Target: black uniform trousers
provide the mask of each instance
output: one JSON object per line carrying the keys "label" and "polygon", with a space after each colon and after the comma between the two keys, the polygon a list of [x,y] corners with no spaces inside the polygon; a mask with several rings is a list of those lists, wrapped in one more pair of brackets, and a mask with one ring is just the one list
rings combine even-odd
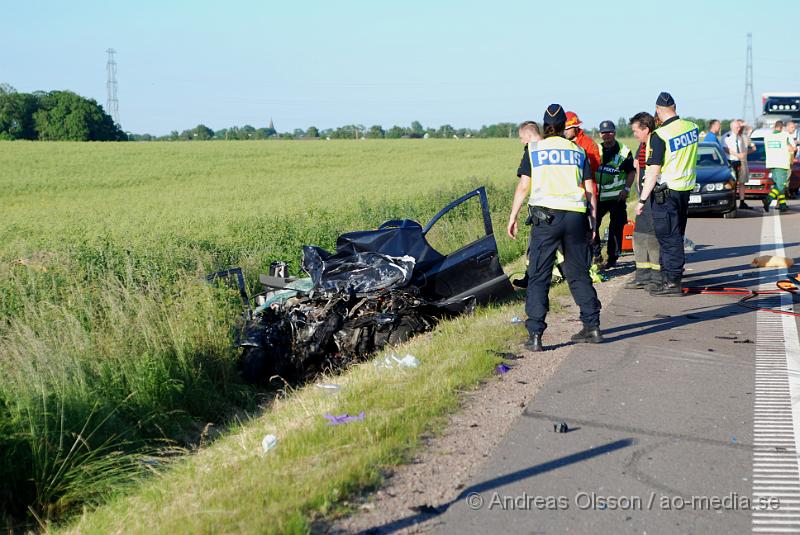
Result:
{"label": "black uniform trousers", "polygon": [[[620,256],[624,227],[627,222],[627,210],[626,201],[613,200],[599,201],[597,207],[596,225],[599,230],[603,218],[606,214],[610,214],[609,230],[607,246],[607,259],[616,259]],[[592,242],[592,248],[593,256],[597,257],[601,255],[601,242],[599,232]]]}
{"label": "black uniform trousers", "polygon": [[556,251],[561,245],[565,258],[564,273],[574,300],[580,309],[580,319],[587,326],[598,326],[601,306],[589,275],[589,226],[586,214],[579,212],[552,210],[553,220],[549,223],[541,222],[531,228],[528,274],[529,278],[526,303],[526,326],[530,334],[541,333],[547,328],[545,318],[549,308],[549,293]]}
{"label": "black uniform trousers", "polygon": [[655,202],[654,194],[650,196],[654,230],[660,246],[660,263],[662,273],[665,279],[676,282],[681,280],[685,263],[684,246],[683,242],[688,216],[688,203],[690,191],[677,191],[669,189],[665,203],[659,204]]}

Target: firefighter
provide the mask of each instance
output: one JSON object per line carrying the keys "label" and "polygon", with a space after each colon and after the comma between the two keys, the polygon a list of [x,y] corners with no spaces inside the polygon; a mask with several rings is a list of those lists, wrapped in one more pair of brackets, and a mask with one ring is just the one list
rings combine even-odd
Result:
{"label": "firefighter", "polygon": [[589,162],[590,173],[586,178],[591,179],[594,184],[594,195],[596,199],[598,194],[597,187],[597,183],[595,179],[595,175],[600,165],[600,154],[597,145],[590,137],[586,135],[582,128],[582,123],[577,115],[571,111],[567,111],[566,114],[567,119],[565,127],[564,137],[582,148],[586,154]]}
{"label": "firefighter", "polygon": [[[660,255],[659,243],[654,231],[652,214],[648,204],[644,204],[642,213],[636,216],[633,235],[634,257],[636,268],[634,278],[625,284],[626,289],[646,289],[652,284],[658,284],[661,280],[659,259]],[[646,149],[649,136],[656,129],[654,117],[646,112],[639,112],[630,119],[630,123],[634,136],[640,143],[635,162],[637,173],[637,190],[641,195],[645,173],[647,153]]]}
{"label": "firefighter", "polygon": [[[564,270],[572,296],[579,307],[583,328],[571,338],[575,343],[598,343],[604,341],[599,327],[600,303],[590,278],[587,251],[593,235],[596,200],[593,194],[594,186],[586,154],[580,147],[564,138],[566,114],[559,104],[551,104],[544,113],[544,140],[528,144],[528,151],[520,166],[522,172],[516,190],[507,230],[510,237],[516,240],[518,216],[529,190],[528,210],[532,226],[530,240],[526,309],[529,338],[524,347],[532,351],[543,351],[542,335],[547,326],[545,319],[550,306],[548,296],[556,252],[560,245],[565,255]],[[591,207],[587,218],[587,204]]]}
{"label": "firefighter", "polygon": [[606,262],[602,264],[600,237],[598,233],[592,243],[594,262],[606,269],[613,267],[616,263],[621,251],[623,230],[628,218],[627,213],[627,200],[634,178],[634,161],[630,149],[616,140],[616,127],[612,121],[607,120],[601,122],[599,128],[602,142],[598,144],[601,164],[598,169],[595,176],[598,190],[597,226],[601,225],[604,215],[609,214],[610,218]]}
{"label": "firefighter", "polygon": [[[600,165],[600,154],[597,146],[590,136],[586,135],[582,128],[582,123],[577,114],[571,111],[567,111],[564,137],[577,145],[583,149],[589,162],[590,173],[585,177],[591,179],[594,185],[593,197],[597,200],[598,194],[597,183],[595,180],[595,175]],[[600,265],[602,262],[602,258],[592,260],[592,248],[591,244],[587,249],[586,253],[589,258],[590,272],[593,282],[602,282],[603,278],[599,274]]]}
{"label": "firefighter", "polygon": [[699,128],[695,123],[678,118],[674,98],[668,92],[661,92],[656,101],[656,114],[661,124],[650,136],[648,140],[645,179],[635,213],[641,215],[644,205],[648,202],[652,212],[654,229],[660,245],[660,263],[663,281],[650,287],[650,294],[656,296],[682,296],[681,283],[685,261],[683,242],[688,214],[689,195],[696,183],[696,158],[699,134]]}
{"label": "firefighter", "polygon": [[588,179],[595,180],[595,175],[600,165],[600,153],[596,144],[590,137],[586,135],[582,128],[582,123],[579,118],[574,112],[568,111],[566,114],[567,120],[565,126],[565,130],[564,137],[584,149],[589,161],[591,172],[587,177]]}

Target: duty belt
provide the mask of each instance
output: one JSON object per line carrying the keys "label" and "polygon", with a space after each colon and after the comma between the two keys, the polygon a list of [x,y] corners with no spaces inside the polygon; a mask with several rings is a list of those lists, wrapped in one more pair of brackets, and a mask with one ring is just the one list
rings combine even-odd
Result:
{"label": "duty belt", "polygon": [[671,195],[671,191],[665,182],[660,184],[656,185],[653,189],[654,200],[656,204],[664,204],[667,199]]}
{"label": "duty belt", "polygon": [[545,207],[528,205],[528,216],[525,222],[526,225],[531,225],[536,226],[543,222],[548,224],[552,222],[554,218],[553,213],[555,211],[561,211]]}

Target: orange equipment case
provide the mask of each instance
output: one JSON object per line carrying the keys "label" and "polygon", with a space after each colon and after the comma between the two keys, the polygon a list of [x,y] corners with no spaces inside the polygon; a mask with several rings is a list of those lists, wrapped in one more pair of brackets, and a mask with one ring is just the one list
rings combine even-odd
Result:
{"label": "orange equipment case", "polygon": [[623,236],[621,248],[621,252],[633,252],[633,235],[635,227],[635,222],[632,220],[628,220],[627,224],[624,227],[623,232]]}

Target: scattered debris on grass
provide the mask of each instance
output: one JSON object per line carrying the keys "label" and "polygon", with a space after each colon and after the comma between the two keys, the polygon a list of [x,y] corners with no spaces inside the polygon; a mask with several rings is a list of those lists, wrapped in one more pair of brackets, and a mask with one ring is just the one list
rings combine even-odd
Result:
{"label": "scattered debris on grass", "polygon": [[499,375],[505,374],[506,373],[512,369],[507,365],[502,363],[495,368],[495,373]]}
{"label": "scattered debris on grass", "polygon": [[346,413],[341,415],[337,415],[325,414],[324,417],[328,420],[327,426],[344,424],[356,421],[363,421],[365,417],[365,412],[363,411],[356,416],[353,416]]}
{"label": "scattered debris on grass", "polygon": [[315,386],[325,392],[329,394],[334,394],[339,392],[341,388],[339,384],[325,383],[316,383]]}
{"label": "scattered debris on grass", "polygon": [[277,444],[277,437],[272,434],[268,434],[264,436],[261,444],[263,452],[266,453],[274,448]]}
{"label": "scattered debris on grass", "polygon": [[389,369],[398,368],[417,368],[421,364],[419,360],[411,354],[407,354],[401,358],[393,354],[385,356],[383,360],[375,360],[374,363],[376,367]]}

